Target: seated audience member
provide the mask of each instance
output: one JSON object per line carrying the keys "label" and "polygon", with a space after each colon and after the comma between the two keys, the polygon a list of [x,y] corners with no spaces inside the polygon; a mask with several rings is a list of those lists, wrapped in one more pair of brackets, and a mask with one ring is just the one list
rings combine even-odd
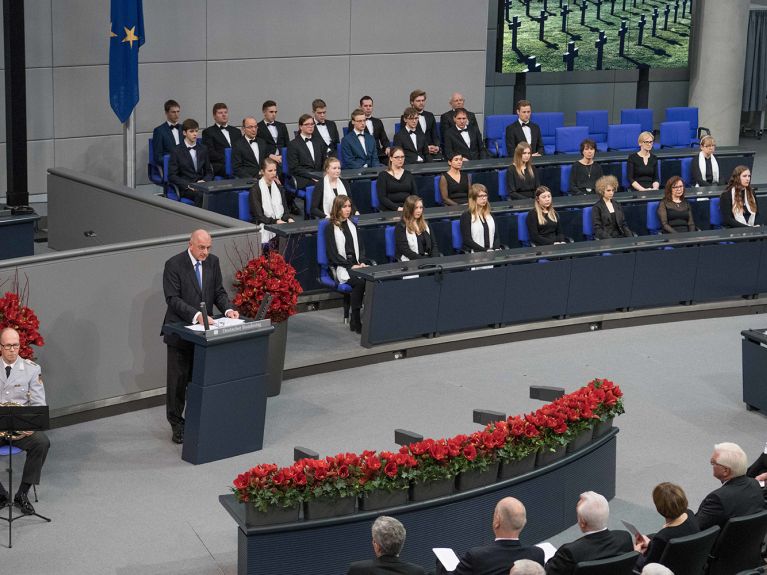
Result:
{"label": "seated audience member", "polygon": [[346,575],[381,575],[385,574],[418,575],[425,575],[424,569],[417,565],[405,562],[399,559],[399,554],[404,544],[406,536],[406,531],[403,525],[396,518],[385,516],[379,516],[372,525],[372,545],[376,558],[372,560],[365,560],[351,563]]}
{"label": "seated audience member", "polygon": [[260,174],[261,162],[269,155],[264,141],[257,138],[257,132],[258,126],[256,118],[252,117],[245,117],[242,122],[243,130],[243,138],[239,138],[233,145],[232,157],[233,169],[236,178],[257,178]]}
{"label": "seated audience member", "polygon": [[[250,189],[249,200],[252,222],[259,224],[279,224],[290,223],[294,221],[289,215],[285,190],[279,182],[277,176],[277,161],[266,157],[262,163],[262,177],[258,180],[257,184]],[[261,240],[264,244],[269,242],[276,234],[261,228]]]}
{"label": "seated audience member", "polygon": [[203,141],[209,152],[211,162],[215,176],[227,177],[225,162],[225,150],[232,147],[235,142],[242,137],[242,133],[238,128],[228,125],[229,111],[226,104],[220,102],[215,104],[212,111],[214,120],[214,124],[203,130],[202,135]]}
{"label": "seated audience member", "polygon": [[715,141],[712,136],[708,135],[702,138],[700,142],[700,152],[697,157],[693,159],[692,166],[692,177],[696,187],[703,186],[713,186],[719,184],[719,168],[718,163],[714,155],[715,149]]}
{"label": "seated audience member", "polygon": [[512,165],[507,168],[506,177],[506,190],[507,194],[510,199],[518,199],[533,198],[536,189],[540,185],[537,172],[534,167],[532,161],[532,150],[530,145],[525,142],[521,142],[515,147]]}
{"label": "seated audience member", "polygon": [[630,184],[633,189],[640,191],[647,189],[659,189],[660,185],[658,175],[658,158],[653,152],[654,135],[650,132],[646,131],[640,134],[638,140],[640,147],[639,151],[630,154],[627,159],[627,177]]}
{"label": "seated audience member", "polygon": [[582,493],[576,507],[579,528],[584,534],[581,538],[559,547],[554,555],[545,565],[546,575],[569,575],[573,573],[577,564],[581,562],[613,557],[633,551],[632,537],[627,531],[611,531],[607,529],[609,514],[609,506],[607,500],[602,495],[590,491]]}
{"label": "seated audience member", "polygon": [[[529,559],[543,566],[544,554],[540,547],[522,545],[519,538],[526,523],[526,510],[522,502],[512,497],[505,497],[498,502],[495,508],[492,519],[492,528],[496,539],[490,544],[475,547],[470,549],[460,558],[460,562],[452,573],[461,575],[497,574],[508,573],[514,563],[522,559]],[[437,561],[437,575],[446,573],[443,566]]]}
{"label": "seated audience member", "polygon": [[451,95],[449,102],[451,109],[440,116],[440,130],[443,135],[449,127],[456,125],[455,116],[459,109],[463,109],[466,113],[469,126],[479,127],[474,113],[465,109],[465,97],[461,94],[456,92]]}
{"label": "seated audience member", "polygon": [[583,157],[574,163],[571,170],[569,179],[570,195],[590,194],[595,193],[596,186],[596,182],[603,174],[600,164],[595,162],[594,159],[596,152],[596,143],[592,140],[587,138],[582,141],[580,145],[580,151]]}
{"label": "seated audience member", "polygon": [[545,186],[539,186],[535,193],[535,203],[533,208],[528,213],[526,219],[526,223],[530,240],[534,245],[548,245],[565,243],[565,239],[561,229],[560,222],[553,205],[553,201],[551,191]]}
{"label": "seated audience member", "polygon": [[656,485],[652,493],[653,501],[659,514],[664,517],[665,522],[661,530],[654,534],[651,539],[640,534],[635,538],[634,549],[641,554],[637,561],[636,570],[640,569],[648,563],[653,563],[659,561],[669,540],[698,533],[699,529],[694,513],[688,509],[688,500],[682,488],[672,483],[665,482]]}
{"label": "seated audience member", "polygon": [[[373,116],[373,101],[372,97],[366,95],[359,99],[360,108],[365,116],[365,131],[373,136],[376,143],[377,151],[379,159],[382,163],[385,162],[389,154],[390,142],[385,130],[383,122],[378,118]],[[351,120],[348,125],[348,131],[354,129]]]}
{"label": "seated audience member", "polygon": [[500,249],[499,235],[491,210],[487,188],[481,184],[472,184],[469,190],[467,210],[460,215],[460,226],[463,250],[470,252],[481,252]]}
{"label": "seated audience member", "polygon": [[714,477],[721,482],[722,486],[707,495],[701,503],[696,515],[700,529],[704,530],[714,525],[723,527],[730,518],[753,514],[765,509],[765,504],[760,484],[754,479],[746,476],[747,459],[745,452],[735,443],[721,443],[714,446],[714,450],[710,461]]}
{"label": "seated audience member", "polygon": [[320,179],[311,172],[322,172],[325,161],[327,157],[326,148],[321,141],[314,137],[315,123],[311,115],[304,114],[298,119],[299,133],[288,145],[287,152],[289,173],[295,180],[296,188],[301,189],[314,184]]}
{"label": "seated audience member", "polygon": [[505,135],[506,149],[508,154],[513,153],[519,143],[526,143],[531,147],[533,155],[539,156],[544,154],[544,147],[540,128],[537,124],[530,121],[532,110],[530,101],[525,100],[521,100],[517,102],[515,110],[518,116],[518,120],[506,126]]}
{"label": "seated audience member", "polygon": [[337,153],[337,147],[340,142],[338,129],[334,121],[327,121],[327,104],[321,99],[315,99],[312,103],[312,107],[315,125],[314,138],[319,139],[324,143],[325,151],[328,156],[335,156]]}
{"label": "seated audience member", "polygon": [[453,205],[466,204],[468,201],[468,193],[471,182],[469,174],[461,171],[464,159],[460,152],[455,152],[448,158],[448,170],[441,174],[438,183],[443,204],[446,205]]}
{"label": "seated audience member", "polygon": [[164,102],[164,109],[167,120],[154,129],[152,137],[154,155],[153,160],[161,169],[163,165],[163,155],[171,153],[173,149],[180,144],[183,137],[181,126],[178,122],[180,115],[180,106],[176,101],[171,99]]}
{"label": "seated audience member", "polygon": [[595,239],[606,239],[622,237],[633,237],[633,233],[626,224],[622,208],[613,197],[618,187],[618,181],[613,175],[601,177],[596,183],[596,190],[601,199],[592,206],[592,222]]}
{"label": "seated audience member", "polygon": [[382,211],[401,211],[406,198],[411,195],[417,195],[417,188],[415,179],[411,172],[404,169],[405,155],[404,150],[398,146],[394,146],[390,151],[387,170],[379,172],[376,185],[379,202]]}
{"label": "seated audience member", "polygon": [[258,123],[258,127],[257,138],[263,141],[268,149],[271,157],[276,161],[281,164],[282,160],[281,154],[282,148],[287,147],[290,140],[289,133],[286,124],[276,120],[278,113],[278,107],[275,101],[271,100],[267,100],[262,105],[263,120]]}
{"label": "seated audience member", "polygon": [[324,176],[315,185],[314,191],[312,195],[311,213],[314,217],[321,218],[329,218],[331,213],[333,202],[338,195],[344,195],[349,196],[350,186],[348,182],[344,182],[340,177],[341,167],[339,158],[331,156],[326,159],[324,165]]}
{"label": "seated audience member", "polygon": [[193,183],[213,180],[214,176],[207,149],[203,144],[197,144],[199,125],[194,119],[186,119],[182,125],[183,141],[171,151],[168,181],[175,186],[179,195],[193,200],[199,208],[202,204],[203,194],[188,187]]}
{"label": "seated audience member", "polygon": [[379,166],[378,156],[375,141],[372,135],[366,131],[365,118],[364,112],[358,108],[353,111],[351,115],[351,121],[353,128],[343,137],[341,149],[345,168],[353,169]]}
{"label": "seated audience member", "polygon": [[649,563],[643,567],[640,575],[675,575],[669,568],[657,563]]}
{"label": "seated audience member", "polygon": [[413,164],[427,162],[431,160],[427,138],[424,134],[418,127],[419,116],[416,108],[407,108],[403,114],[405,125],[395,134],[393,142],[395,146],[401,147],[405,153],[405,164]]}
{"label": "seated audience member", "polygon": [[756,221],[758,210],[757,200],[751,185],[751,171],[745,166],[736,166],[725,190],[720,196],[720,212],[723,226],[728,228],[757,226]]}
{"label": "seated audience member", "polygon": [[345,283],[351,286],[351,305],[350,330],[360,334],[362,328],[360,311],[365,291],[365,280],[350,276],[349,270],[367,266],[363,263],[364,253],[364,247],[359,236],[355,225],[351,219],[352,209],[352,203],[350,197],[343,195],[338,195],[334,200],[330,218],[331,224],[327,229],[327,234],[325,238],[328,260],[337,281],[341,284]]}
{"label": "seated audience member", "polygon": [[661,224],[663,233],[674,233],[690,231],[695,231],[696,227],[693,218],[691,206],[684,196],[685,188],[682,178],[678,176],[672,176],[667,182],[664,189],[664,198],[660,201],[657,209],[657,213]]}
{"label": "seated audience member", "polygon": [[545,569],[537,562],[527,559],[520,559],[515,561],[513,566],[509,572],[509,575],[545,575]]}
{"label": "seated audience member", "polygon": [[489,157],[482,135],[478,127],[470,125],[466,110],[461,108],[455,111],[454,124],[442,129],[444,137],[445,157],[449,159],[456,153],[459,153],[467,159],[472,160],[485,159]]}
{"label": "seated audience member", "polygon": [[[410,102],[410,108],[414,108],[419,118],[415,128],[425,135],[428,150],[427,155],[438,157],[440,153],[440,144],[439,135],[437,131],[436,120],[434,114],[425,110],[425,105],[427,97],[426,91],[419,89],[412,91],[409,98]],[[401,129],[405,127],[405,117],[401,118]]]}
{"label": "seated audience member", "polygon": [[406,261],[439,256],[435,237],[432,234],[427,222],[423,216],[423,202],[419,196],[411,195],[405,200],[400,222],[395,226],[395,258],[399,261]]}

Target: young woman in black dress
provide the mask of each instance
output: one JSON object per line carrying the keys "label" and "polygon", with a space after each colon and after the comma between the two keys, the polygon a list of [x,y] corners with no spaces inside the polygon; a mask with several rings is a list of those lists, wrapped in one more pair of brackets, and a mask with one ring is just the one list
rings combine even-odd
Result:
{"label": "young woman in black dress", "polygon": [[468,195],[470,183],[470,178],[468,174],[461,171],[464,159],[462,155],[456,152],[448,160],[449,169],[441,174],[439,181],[439,187],[443,205],[453,205],[466,204],[468,201]]}
{"label": "young woman in black dress", "polygon": [[664,198],[660,201],[657,209],[657,213],[661,224],[663,233],[673,233],[691,231],[695,231],[696,227],[693,219],[691,206],[684,196],[685,187],[681,176],[672,176],[667,182],[664,189]]}
{"label": "young woman in black dress", "polygon": [[413,174],[404,168],[405,160],[404,150],[400,146],[391,147],[389,158],[388,169],[379,173],[377,180],[377,194],[382,211],[402,211],[405,199],[409,196],[417,194],[417,187]]}
{"label": "young woman in black dress", "polygon": [[536,189],[534,207],[527,213],[526,222],[529,238],[532,243],[536,245],[548,245],[565,243],[565,240],[556,211],[553,206],[553,200],[551,192],[549,188],[545,186],[540,186]]}
{"label": "young woman in black dress", "polygon": [[395,227],[395,258],[399,261],[404,261],[439,256],[436,241],[423,215],[423,201],[419,196],[411,195],[405,201],[400,222]]}
{"label": "young woman in black dress", "polygon": [[646,131],[641,133],[638,139],[640,150],[629,155],[627,159],[627,177],[630,184],[633,189],[640,191],[647,189],[659,189],[660,185],[658,177],[658,158],[653,152],[654,137],[651,132]]}
{"label": "young woman in black dress", "polygon": [[535,191],[539,185],[538,175],[532,163],[532,150],[530,146],[527,142],[521,142],[515,147],[512,165],[507,169],[506,176],[506,190],[507,194],[510,199],[518,199],[533,198]]}

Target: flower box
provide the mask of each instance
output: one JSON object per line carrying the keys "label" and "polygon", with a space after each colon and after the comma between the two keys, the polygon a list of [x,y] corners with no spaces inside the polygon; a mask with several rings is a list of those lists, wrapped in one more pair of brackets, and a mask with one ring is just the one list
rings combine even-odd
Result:
{"label": "flower box", "polygon": [[362,494],[359,499],[359,507],[360,511],[367,511],[390,508],[407,504],[408,500],[408,489],[390,491],[382,489],[378,489],[373,491]]}
{"label": "flower box", "polygon": [[496,482],[498,478],[499,463],[494,463],[484,470],[469,470],[461,472],[456,478],[456,491],[465,491],[492,484]]}
{"label": "flower box", "polygon": [[594,428],[593,437],[595,439],[607,433],[613,426],[613,418],[611,417],[603,421],[598,422]]}
{"label": "flower box", "polygon": [[299,521],[299,514],[300,506],[296,505],[291,507],[270,507],[264,512],[257,510],[253,504],[245,502],[246,516],[246,526],[253,527],[271,525],[295,522]]}
{"label": "flower box", "polygon": [[414,502],[429,500],[449,495],[454,492],[455,482],[454,478],[443,479],[424,482],[414,482],[410,487],[410,500]]}
{"label": "flower box", "polygon": [[316,499],[305,502],[304,507],[304,519],[309,520],[314,520],[341,516],[353,514],[355,511],[357,497],[343,497],[334,499]]}
{"label": "flower box", "polygon": [[544,467],[560,459],[565,455],[566,449],[566,445],[561,445],[553,451],[547,449],[543,449],[537,452],[536,461],[536,467]]}
{"label": "flower box", "polygon": [[537,452],[533,452],[525,457],[516,461],[506,462],[501,462],[500,467],[499,476],[500,480],[506,480],[532,471],[535,468]]}
{"label": "flower box", "polygon": [[567,446],[566,453],[572,453],[578,450],[591,443],[593,436],[593,428],[588,428],[577,435]]}

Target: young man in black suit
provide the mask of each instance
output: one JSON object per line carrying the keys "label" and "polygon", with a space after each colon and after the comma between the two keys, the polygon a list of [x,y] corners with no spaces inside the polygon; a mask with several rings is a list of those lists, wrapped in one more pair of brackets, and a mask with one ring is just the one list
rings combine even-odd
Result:
{"label": "young man in black suit", "polygon": [[445,141],[444,145],[446,158],[451,158],[455,153],[459,153],[465,158],[471,160],[485,159],[489,156],[479,128],[470,124],[466,110],[460,108],[455,111],[455,125],[449,127],[444,132]]}
{"label": "young man in black suit", "polygon": [[592,491],[582,493],[576,507],[578,526],[585,535],[570,543],[565,544],[559,547],[554,555],[545,565],[545,571],[547,575],[572,575],[578,562],[609,558],[634,551],[633,539],[629,533],[621,530],[611,531],[606,528],[609,517],[609,505],[605,497]]}
{"label": "young man in black suit", "polygon": [[[456,575],[479,575],[508,574],[515,561],[522,559],[529,559],[543,566],[544,561],[544,553],[541,548],[534,546],[525,546],[520,543],[519,537],[526,523],[526,509],[520,501],[512,497],[505,497],[498,502],[493,513],[492,526],[495,537],[494,543],[470,549],[460,558],[460,562],[452,573]],[[438,560],[436,574],[441,575],[446,573],[442,564]]]}
{"label": "young man in black suit", "polygon": [[312,103],[312,108],[314,116],[314,122],[315,126],[313,138],[324,143],[326,154],[329,156],[337,156],[337,147],[340,142],[339,132],[335,122],[327,120],[327,105],[323,99],[315,99]]}
{"label": "young man in black suit", "polygon": [[405,123],[404,127],[397,132],[394,137],[394,145],[402,147],[405,154],[405,164],[413,164],[427,162],[431,159],[427,139],[423,132],[418,129],[419,115],[417,109],[411,107],[404,110],[402,117]]}
{"label": "young man in black suit", "polygon": [[[415,109],[419,116],[417,126],[418,130],[425,134],[429,155],[437,157],[440,156],[440,139],[437,131],[435,115],[425,110],[425,103],[427,98],[426,91],[417,89],[410,93],[410,107]],[[401,129],[405,127],[405,119],[403,115],[401,119]]]}
{"label": "young man in black suit", "polygon": [[505,132],[505,136],[507,155],[511,157],[518,143],[525,141],[529,143],[535,156],[543,155],[544,151],[540,127],[536,124],[530,121],[532,110],[530,101],[525,100],[517,101],[516,112],[518,116],[518,121],[508,125]]}
{"label": "young man in black suit", "polygon": [[[373,109],[374,103],[372,97],[366,95],[359,99],[360,109],[364,112],[365,118],[365,132],[371,134],[375,140],[377,152],[380,162],[385,165],[388,163],[388,158],[390,142],[385,130],[383,122],[378,118],[373,116]],[[351,120],[348,125],[348,131],[353,131],[353,126]]]}
{"label": "young man in black suit", "polygon": [[237,140],[233,146],[232,159],[234,174],[236,178],[256,178],[259,176],[261,163],[268,155],[267,148],[263,141],[257,139],[257,120],[253,117],[245,117],[242,121],[243,133],[243,137]]}
{"label": "young man in black suit", "polygon": [[278,108],[276,102],[272,100],[266,100],[262,106],[262,111],[264,119],[258,123],[257,138],[264,141],[268,149],[272,150],[269,156],[281,165],[282,161],[281,152],[282,148],[287,147],[290,140],[287,126],[283,123],[276,120],[278,112]]}
{"label": "young man in black suit", "polygon": [[214,176],[207,149],[203,144],[197,142],[199,124],[193,119],[187,119],[182,123],[183,141],[174,148],[171,154],[169,166],[169,182],[175,186],[180,197],[186,197],[192,199],[199,208],[202,204],[202,193],[188,187],[193,183],[213,180]]}
{"label": "young man in black suit", "polygon": [[209,152],[211,162],[215,176],[228,177],[225,165],[225,150],[232,147],[236,141],[242,137],[240,130],[233,126],[228,126],[229,113],[227,105],[220,102],[213,105],[212,111],[214,120],[214,124],[203,130],[202,137],[206,147]]}
{"label": "young man in black suit", "polygon": [[424,575],[425,571],[422,567],[400,560],[399,555],[404,544],[406,535],[406,531],[402,523],[393,517],[379,516],[372,525],[372,543],[376,558],[372,560],[357,561],[350,564],[347,575]]}
{"label": "young man in black suit", "polygon": [[450,110],[442,114],[440,118],[440,130],[443,136],[443,140],[447,129],[452,126],[455,126],[454,117],[458,109],[464,109],[466,112],[469,126],[479,127],[477,123],[476,116],[473,112],[466,110],[465,105],[465,99],[462,94],[455,92],[452,95],[449,101],[451,108]]}
{"label": "young man in black suit", "polygon": [[364,112],[358,108],[353,111],[350,118],[353,129],[349,130],[343,139],[341,145],[344,168],[349,169],[354,169],[370,167],[377,167],[380,165],[376,148],[376,143],[372,135],[366,131]]}
{"label": "young man in black suit", "polygon": [[[218,258],[210,253],[212,241],[207,231],[199,229],[191,234],[187,250],[170,258],[165,264],[163,275],[163,288],[167,309],[163,323],[204,324],[200,306],[201,301],[207,302],[208,310],[212,313],[214,305],[229,318],[239,318],[239,313],[232,306],[222,282],[222,275]],[[166,407],[167,417],[172,429],[172,442],[183,443],[184,435],[184,411],[187,385],[190,380],[194,358],[194,345],[172,334],[163,334],[167,349],[167,386]],[[213,323],[214,319],[209,317],[208,322]]]}
{"label": "young man in black suit", "polygon": [[304,188],[317,182],[320,179],[314,176],[310,172],[322,172],[327,154],[327,149],[322,140],[315,137],[315,123],[313,117],[308,114],[304,114],[298,119],[299,133],[288,145],[287,152],[290,176],[295,179],[297,189]]}
{"label": "young man in black suit", "polygon": [[765,506],[763,493],[759,484],[755,479],[746,476],[747,466],[747,456],[739,445],[732,443],[721,443],[716,445],[710,461],[714,477],[722,482],[722,486],[707,495],[701,503],[696,515],[700,529],[704,530],[714,525],[722,527],[730,518],[748,515],[764,510]]}
{"label": "young man in black suit", "polygon": [[167,120],[153,130],[152,141],[153,141],[154,161],[161,169],[163,165],[163,155],[170,154],[173,148],[180,144],[183,137],[182,133],[181,126],[178,122],[180,115],[180,105],[173,99],[165,101],[164,108]]}

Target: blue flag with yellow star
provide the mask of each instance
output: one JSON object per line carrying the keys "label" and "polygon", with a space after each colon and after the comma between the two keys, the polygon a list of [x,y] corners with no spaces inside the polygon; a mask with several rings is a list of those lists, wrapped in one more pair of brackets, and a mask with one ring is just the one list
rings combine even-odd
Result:
{"label": "blue flag with yellow star", "polygon": [[126,122],[139,100],[138,63],[138,53],[140,46],[145,43],[142,0],[111,0],[111,20],[109,62],[109,81],[110,103],[113,110],[122,123]]}

